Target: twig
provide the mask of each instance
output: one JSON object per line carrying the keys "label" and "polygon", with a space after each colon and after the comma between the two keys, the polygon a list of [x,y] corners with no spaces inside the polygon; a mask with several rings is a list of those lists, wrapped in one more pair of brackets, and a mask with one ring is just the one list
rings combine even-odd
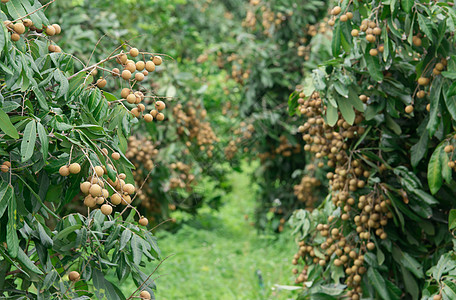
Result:
{"label": "twig", "polygon": [[15,23],[19,20],[21,20],[26,17],[33,14],[34,13],[48,6],[57,0],[51,0],[51,1],[44,5],[25,15],[11,22]]}

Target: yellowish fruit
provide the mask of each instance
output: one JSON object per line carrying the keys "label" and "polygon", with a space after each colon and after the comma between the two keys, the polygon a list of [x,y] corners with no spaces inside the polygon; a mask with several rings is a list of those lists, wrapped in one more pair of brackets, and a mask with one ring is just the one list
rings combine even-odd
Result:
{"label": "yellowish fruit", "polygon": [[23,23],[17,23],[13,25],[13,29],[16,33],[21,34],[23,34],[25,31],[25,27]]}
{"label": "yellowish fruit", "polygon": [[161,111],[165,109],[166,108],[166,104],[162,101],[157,101],[155,104],[155,108],[159,111]]}
{"label": "yellowish fruit", "polygon": [[129,52],[129,54],[133,57],[137,57],[139,54],[139,50],[136,48],[131,48]]}
{"label": "yellowish fruit", "polygon": [[126,88],[123,88],[121,91],[121,97],[125,99],[126,99],[128,95],[130,95],[131,92],[130,89]]}
{"label": "yellowish fruit", "polygon": [[140,112],[138,108],[136,107],[132,109],[131,112],[137,119],[140,115]]}
{"label": "yellowish fruit", "polygon": [[24,18],[23,23],[26,27],[31,27],[33,25],[33,21],[30,19],[25,19]]}
{"label": "yellowish fruit", "polygon": [[2,164],[0,167],[1,172],[5,173],[9,172],[9,167],[6,165]]}
{"label": "yellowish fruit", "polygon": [[100,166],[95,166],[94,170],[97,175],[98,176],[100,177],[104,175],[104,171],[102,167]]}
{"label": "yellowish fruit", "polygon": [[143,81],[145,77],[143,73],[136,73],[135,76],[135,80],[139,81]]}
{"label": "yellowish fruit", "polygon": [[16,33],[12,33],[11,36],[11,40],[14,41],[19,41],[20,39],[20,35]]}
{"label": "yellowish fruit", "polygon": [[132,203],[130,202],[132,201],[130,196],[128,195],[124,195],[122,198],[122,203],[120,204],[125,205]]}
{"label": "yellowish fruit", "polygon": [[140,112],[146,111],[145,110],[145,105],[143,104],[138,104],[138,106],[137,107]]}
{"label": "yellowish fruit", "polygon": [[128,70],[123,70],[122,73],[122,78],[125,80],[127,80],[131,79],[132,73]]}
{"label": "yellowish fruit", "polygon": [[140,295],[141,299],[151,299],[151,296],[149,292],[144,290],[142,291],[141,291]]}
{"label": "yellowish fruit", "polygon": [[68,176],[70,173],[69,166],[66,165],[61,167],[60,166],[59,173],[62,177],[63,176]]}
{"label": "yellowish fruit", "polygon": [[154,71],[156,67],[153,61],[147,61],[145,65],[145,67],[148,72],[152,72]]}
{"label": "yellowish fruit", "polygon": [[109,191],[106,189],[102,189],[102,197],[107,199],[109,196]]}
{"label": "yellowish fruit", "polygon": [[140,71],[144,70],[145,66],[145,62],[143,61],[140,61],[136,62],[136,70]]}
{"label": "yellowish fruit", "polygon": [[69,172],[72,174],[78,174],[81,170],[81,165],[80,167],[79,163],[74,163],[70,164],[69,168]]}
{"label": "yellowish fruit", "polygon": [[111,159],[118,160],[119,160],[121,156],[120,155],[118,152],[113,152],[115,153],[112,153],[111,157],[113,158]]}
{"label": "yellowish fruit", "polygon": [[52,28],[53,26],[55,30],[55,34],[57,34],[57,35],[61,33],[61,29],[60,25],[56,24],[52,24]]}
{"label": "yellowish fruit", "polygon": [[80,274],[76,271],[71,271],[68,276],[69,280],[72,281],[76,281],[80,279]]}
{"label": "yellowish fruit", "polygon": [[117,193],[116,193],[112,195],[110,199],[111,199],[111,203],[115,205],[119,205],[121,202],[121,196]]}
{"label": "yellowish fruit", "polygon": [[127,185],[123,186],[123,191],[126,192],[131,195],[132,194],[135,192],[135,188],[134,185],[130,184],[125,184]]}
{"label": "yellowish fruit", "polygon": [[80,184],[80,188],[81,192],[87,195],[89,192],[91,185],[91,183],[86,181]]}
{"label": "yellowish fruit", "polygon": [[336,6],[331,10],[331,14],[333,15],[337,15],[340,14],[341,10],[341,7],[337,6]]}
{"label": "yellowish fruit", "polygon": [[84,205],[90,208],[91,208],[95,207],[97,202],[96,198],[90,195],[87,195],[84,200]]}
{"label": "yellowish fruit", "polygon": [[143,226],[147,226],[148,224],[148,219],[144,217],[141,217],[139,220],[139,224]]}
{"label": "yellowish fruit", "polygon": [[101,212],[105,215],[109,215],[111,214],[113,210],[112,206],[111,206],[108,204],[103,204],[100,209],[101,209]]}
{"label": "yellowish fruit", "polygon": [[149,123],[153,121],[153,118],[151,114],[145,114],[143,118],[144,118],[145,122]]}
{"label": "yellowish fruit", "polygon": [[162,121],[166,118],[165,117],[163,113],[158,113],[156,117],[156,118],[158,121]]}
{"label": "yellowish fruit", "polygon": [[428,85],[430,81],[430,79],[425,77],[420,77],[418,80],[418,84],[424,86]]}
{"label": "yellowish fruit", "polygon": [[126,98],[127,102],[131,104],[137,103],[136,102],[136,96],[133,94],[129,94]]}
{"label": "yellowish fruit", "polygon": [[151,110],[150,113],[155,119],[156,115],[157,117],[158,111],[154,109],[155,110]]}
{"label": "yellowish fruit", "polygon": [[47,26],[46,30],[45,31],[48,36],[52,36],[56,34],[56,31],[54,27],[52,26]]}
{"label": "yellowish fruit", "polygon": [[102,195],[102,190],[101,186],[97,184],[93,184],[90,188],[89,191],[90,195],[94,196],[92,197],[97,197]]}
{"label": "yellowish fruit", "polygon": [[111,74],[115,77],[121,76],[120,75],[120,70],[118,68],[114,68],[113,67],[112,72]]}
{"label": "yellowish fruit", "polygon": [[161,65],[162,63],[162,58],[159,56],[154,56],[152,62],[153,60],[153,63],[157,66]]}
{"label": "yellowish fruit", "polygon": [[105,79],[101,78],[97,80],[97,86],[100,88],[104,88],[106,86],[107,82]]}

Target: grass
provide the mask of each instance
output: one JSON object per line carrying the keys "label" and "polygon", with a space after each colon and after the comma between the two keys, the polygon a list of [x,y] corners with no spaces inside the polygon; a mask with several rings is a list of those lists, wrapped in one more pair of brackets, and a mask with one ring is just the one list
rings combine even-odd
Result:
{"label": "grass", "polygon": [[[296,250],[295,244],[289,233],[283,232],[280,237],[259,235],[256,230],[245,217],[247,215],[251,219],[254,209],[254,191],[249,181],[247,174],[234,174],[230,176],[233,186],[233,193],[227,195],[224,201],[225,205],[217,212],[203,209],[197,217],[183,226],[177,233],[158,232],[158,240],[163,256],[174,254],[164,262],[157,272],[161,276],[156,280],[157,288],[156,299],[185,299],[192,300],[217,299],[221,300],[230,299],[296,299],[296,292],[285,290],[277,290],[274,284],[289,285],[295,281],[291,271],[291,260]],[[132,288],[124,286],[126,290],[131,292]],[[152,265],[149,270],[154,270]]]}

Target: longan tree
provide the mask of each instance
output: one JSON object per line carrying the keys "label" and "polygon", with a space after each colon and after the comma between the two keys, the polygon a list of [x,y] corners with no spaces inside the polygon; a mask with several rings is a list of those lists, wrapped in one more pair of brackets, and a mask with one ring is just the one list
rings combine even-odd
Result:
{"label": "longan tree", "polygon": [[[134,166],[125,156],[133,122],[159,122],[166,118],[163,112],[166,105],[142,84],[153,74],[155,67],[163,63],[163,58],[150,52],[141,51],[124,43],[97,62],[89,64],[66,52],[54,40],[55,35],[64,34],[65,29],[57,24],[51,24],[43,11],[53,0],[42,6],[38,0],[10,0],[1,3],[0,62],[1,107],[0,112],[0,158],[2,162],[0,184],[0,295],[7,298],[28,297],[43,299],[68,299],[94,297],[101,299],[123,299],[135,297],[146,299],[153,297],[153,270],[144,270],[145,261],[156,261],[161,257],[155,238],[147,228],[148,220],[131,204],[138,192],[132,173]],[[105,275],[113,270],[119,282],[131,276],[138,287],[126,297],[115,283],[108,280]]]}
{"label": "longan tree", "polygon": [[291,110],[301,115],[305,121],[299,128],[306,143],[304,150],[310,154],[314,165],[320,164],[324,172],[312,173],[330,192],[312,212],[302,210],[295,213],[292,223],[300,233],[299,249],[291,262],[295,265],[296,283],[304,286],[302,297],[306,299],[322,297],[326,299],[454,299],[456,288],[453,274],[456,264],[453,247],[454,238],[449,230],[454,230],[454,170],[455,102],[454,75],[456,70],[454,30],[456,26],[454,3],[449,1],[341,1],[331,8],[328,24],[334,27],[331,46],[332,58],[313,71],[313,82],[292,95]]}

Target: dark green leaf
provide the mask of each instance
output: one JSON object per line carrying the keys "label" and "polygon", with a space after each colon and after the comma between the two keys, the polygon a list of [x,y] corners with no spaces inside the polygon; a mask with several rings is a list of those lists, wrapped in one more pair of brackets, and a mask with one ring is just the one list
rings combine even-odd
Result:
{"label": "dark green leaf", "polygon": [[0,129],[6,134],[14,139],[18,139],[19,137],[18,133],[16,129],[11,122],[9,116],[2,110],[4,109],[0,109]]}
{"label": "dark green leaf", "polygon": [[24,162],[30,159],[34,152],[35,145],[37,132],[36,131],[36,122],[32,119],[26,126],[24,131],[23,138],[23,139],[21,143],[21,161]]}

